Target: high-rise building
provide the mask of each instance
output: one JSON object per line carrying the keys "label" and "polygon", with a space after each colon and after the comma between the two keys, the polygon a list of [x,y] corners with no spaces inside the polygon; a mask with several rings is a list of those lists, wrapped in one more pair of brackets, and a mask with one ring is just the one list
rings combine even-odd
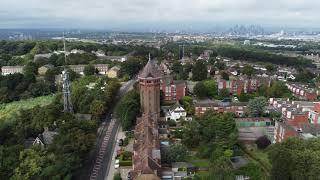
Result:
{"label": "high-rise building", "polygon": [[133,170],[131,173],[131,178],[135,180],[158,180],[161,168],[160,144],[158,130],[158,122],[160,115],[160,85],[161,73],[160,69],[156,63],[149,58],[149,61],[142,71],[138,76],[140,89],[140,99],[141,103],[142,117],[137,119],[137,124],[135,128],[135,139],[133,149]]}

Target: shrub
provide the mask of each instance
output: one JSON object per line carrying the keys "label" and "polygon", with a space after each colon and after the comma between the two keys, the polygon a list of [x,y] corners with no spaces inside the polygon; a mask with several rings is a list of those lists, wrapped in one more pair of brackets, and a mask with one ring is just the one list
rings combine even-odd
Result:
{"label": "shrub", "polygon": [[270,145],[271,143],[267,136],[262,136],[258,138],[255,143],[256,143],[258,148],[260,149],[264,149]]}
{"label": "shrub", "polygon": [[119,164],[121,166],[132,166],[132,161],[120,161]]}

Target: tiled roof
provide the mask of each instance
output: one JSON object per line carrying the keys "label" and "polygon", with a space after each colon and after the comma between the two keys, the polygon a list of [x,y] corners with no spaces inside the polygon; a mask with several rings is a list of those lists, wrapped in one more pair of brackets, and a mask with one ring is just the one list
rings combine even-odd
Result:
{"label": "tiled roof", "polygon": [[160,78],[161,76],[161,72],[159,67],[156,63],[155,61],[151,60],[150,59],[139,75],[139,78],[149,78],[147,77],[156,78]]}

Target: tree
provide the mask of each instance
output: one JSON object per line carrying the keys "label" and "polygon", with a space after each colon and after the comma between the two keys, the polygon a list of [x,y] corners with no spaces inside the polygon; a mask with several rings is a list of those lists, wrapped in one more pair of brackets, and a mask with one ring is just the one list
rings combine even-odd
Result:
{"label": "tree", "polygon": [[212,98],[215,98],[213,97],[217,96],[218,92],[217,91],[217,83],[213,80],[207,80],[203,82],[205,86],[205,87],[207,90],[207,95]]}
{"label": "tree", "polygon": [[125,130],[129,130],[135,125],[135,121],[137,116],[140,112],[140,95],[138,91],[134,90],[133,90],[129,92],[123,97],[122,98],[116,108],[116,114],[118,118],[119,118],[123,129]]}
{"label": "tree", "polygon": [[262,136],[258,138],[255,142],[256,143],[258,148],[260,149],[264,149],[268,147],[271,143],[271,142],[268,138],[267,136]]}
{"label": "tree", "polygon": [[271,179],[317,179],[317,177],[320,177],[320,173],[319,169],[320,165],[320,140],[316,139],[304,140],[300,138],[293,138],[285,141],[285,142],[273,145],[268,151],[269,158],[272,164],[271,175]]}
{"label": "tree", "polygon": [[178,61],[175,61],[172,66],[172,69],[173,73],[178,74],[182,73],[183,72],[183,68],[182,64]]}
{"label": "tree", "polygon": [[207,97],[208,94],[207,89],[203,82],[199,82],[194,86],[193,90],[195,95],[200,98],[204,98]]}
{"label": "tree", "polygon": [[174,162],[182,162],[186,161],[188,154],[188,149],[186,147],[181,144],[174,144],[170,146],[168,150],[166,149],[164,153],[161,154],[164,155],[160,157],[162,157],[164,162],[170,164]]}
{"label": "tree", "polygon": [[195,81],[201,81],[207,79],[207,77],[208,73],[206,64],[205,64],[201,61],[197,61],[193,67],[192,70],[192,79]]}
{"label": "tree", "polygon": [[[234,118],[233,118],[232,114],[227,113],[223,114],[218,114],[212,111],[208,111],[200,117],[195,117],[197,118],[195,121],[187,122],[185,127],[183,130],[182,143],[188,147],[199,147],[199,145],[206,147],[204,152],[202,152],[204,157],[210,157],[213,151],[219,147],[226,147],[226,149],[230,149],[237,141],[237,130]],[[219,154],[223,155],[224,150]]]}
{"label": "tree", "polygon": [[225,98],[230,97],[230,93],[228,89],[221,89],[219,92],[220,99],[221,99]]}
{"label": "tree", "polygon": [[226,71],[222,71],[221,74],[222,79],[227,80],[229,80],[229,75]]}
{"label": "tree", "polygon": [[270,88],[268,88],[266,93],[264,92],[262,93],[267,94],[268,97],[281,98],[286,97],[290,97],[291,95],[291,93],[287,87],[284,82],[277,81],[272,83]]}
{"label": "tree", "polygon": [[19,159],[21,163],[20,164],[15,170],[15,175],[14,173],[13,179],[23,179],[21,180],[33,179],[40,176],[43,168],[45,166],[46,160],[46,152],[41,150],[35,151],[37,150],[31,149],[26,149],[20,153]]}
{"label": "tree", "polygon": [[[0,158],[1,156],[0,165],[0,179],[5,179],[12,176],[14,174],[14,170],[19,164],[19,155],[20,151],[22,151],[24,147],[20,145],[15,145],[11,146],[0,146]],[[0,143],[1,145],[1,141]]]}
{"label": "tree", "polygon": [[126,74],[129,75],[130,78],[134,77],[143,67],[145,65],[145,61],[137,59],[138,58],[131,58],[121,64],[120,74],[122,75],[122,76]]}
{"label": "tree", "polygon": [[248,109],[251,115],[251,116],[255,117],[259,117],[262,116],[266,109],[267,103],[267,102],[266,98],[261,96],[262,97],[257,97],[253,99],[250,100],[248,104]]}
{"label": "tree", "polygon": [[72,70],[68,68],[67,71],[69,73],[69,77],[70,81],[74,81],[76,79],[80,77],[79,74],[78,74]]}
{"label": "tree", "polygon": [[243,90],[239,96],[239,101],[242,102],[248,102],[250,99],[250,95],[249,95],[246,93],[244,93]]}
{"label": "tree", "polygon": [[277,69],[276,68],[273,64],[269,63],[265,65],[265,67],[267,70],[267,72],[273,72]]}
{"label": "tree", "polygon": [[95,117],[99,117],[105,113],[106,108],[105,108],[106,106],[104,101],[100,100],[95,100],[91,103],[90,108],[90,113],[94,115]]}
{"label": "tree", "polygon": [[226,66],[226,64],[225,63],[220,61],[216,61],[215,66],[218,70],[225,70]]}
{"label": "tree", "polygon": [[122,178],[121,179],[121,174],[117,172],[117,173],[114,174],[113,180],[121,180]]}
{"label": "tree", "polygon": [[243,68],[242,73],[246,75],[251,77],[255,72],[255,69],[250,65],[245,65]]}
{"label": "tree", "polygon": [[85,66],[84,69],[84,74],[85,76],[94,75],[95,73],[95,67],[94,66],[90,64],[90,65]]}
{"label": "tree", "polygon": [[193,101],[192,97],[188,96],[185,96],[181,98],[180,102],[184,108],[186,110],[187,114],[192,115],[194,110],[193,105]]}
{"label": "tree", "polygon": [[246,166],[239,169],[237,173],[237,174],[247,176],[251,178],[249,179],[256,180],[266,179],[266,178],[264,174],[264,172],[260,164],[259,164],[255,162],[251,161],[252,162],[249,162]]}

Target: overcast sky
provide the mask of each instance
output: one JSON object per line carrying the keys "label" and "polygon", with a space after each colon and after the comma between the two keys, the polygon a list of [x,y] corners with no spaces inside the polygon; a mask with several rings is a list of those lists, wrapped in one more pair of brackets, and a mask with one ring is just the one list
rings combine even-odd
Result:
{"label": "overcast sky", "polygon": [[205,24],[209,25],[216,24],[255,24],[281,26],[306,27],[320,27],[320,0],[0,0],[0,28],[11,28],[15,27],[24,28],[37,28],[46,27],[69,28],[98,28],[125,27],[134,24],[152,25],[169,24]]}

